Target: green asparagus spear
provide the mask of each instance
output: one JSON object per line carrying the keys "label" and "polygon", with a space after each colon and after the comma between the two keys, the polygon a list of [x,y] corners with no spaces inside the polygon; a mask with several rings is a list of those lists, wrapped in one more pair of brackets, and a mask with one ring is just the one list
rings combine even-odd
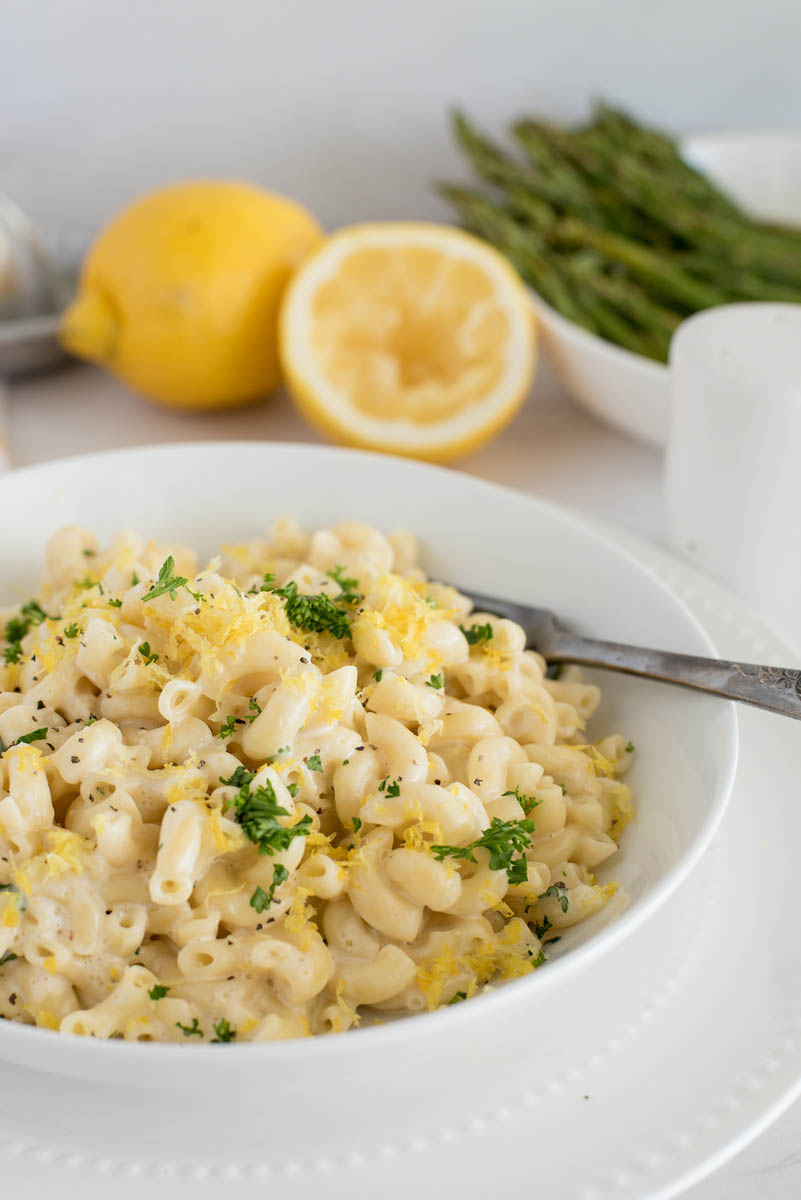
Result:
{"label": "green asparagus spear", "polygon": [[674,140],[642,125],[621,111],[600,103],[591,124],[574,131],[526,118],[512,126],[513,138],[525,154],[522,161],[481,134],[461,112],[453,116],[457,139],[479,177],[492,186],[492,196],[453,186],[441,188],[465,226],[496,245],[546,301],[575,322],[637,352],[664,360],[671,334],[680,320],[693,311],[738,299],[801,301],[801,230],[751,220],[711,181],[684,162]]}
{"label": "green asparagus spear", "polygon": [[536,233],[521,226],[500,206],[490,199],[468,189],[454,185],[442,184],[439,188],[440,194],[455,206],[465,227],[492,243],[506,255],[524,278],[542,295],[543,299],[572,320],[594,332],[598,331],[596,325],[577,302],[559,269],[548,255],[546,246]]}
{"label": "green asparagus spear", "polygon": [[634,277],[651,286],[660,294],[697,310],[708,308],[724,303],[726,299],[723,293],[707,284],[697,280],[672,264],[651,249],[633,241],[604,231],[595,230],[573,218],[565,218],[557,228],[557,237],[566,246],[591,246],[607,257],[626,266]]}

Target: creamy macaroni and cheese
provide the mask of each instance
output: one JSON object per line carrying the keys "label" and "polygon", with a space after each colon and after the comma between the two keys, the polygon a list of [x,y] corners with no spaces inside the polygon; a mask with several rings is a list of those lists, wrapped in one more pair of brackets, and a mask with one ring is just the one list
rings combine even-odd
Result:
{"label": "creamy macaroni and cheese", "polygon": [[199,571],[193,551],[121,533],[103,550],[88,530],[68,527],[50,540],[41,594],[1,616],[0,705],[0,1017],[74,1034],[189,1044],[274,1039],[345,1030],[369,1015],[430,1010],[470,998],[486,985],[539,968],[560,931],[601,909],[614,887],[598,885],[592,871],[613,854],[633,807],[624,782],[633,747],[616,733],[588,745],[583,730],[600,697],[574,667],[552,680],[516,624],[471,608],[454,588],[428,581],[416,564],[415,538],[348,521],[310,535],[283,518],[267,540],[231,546]]}

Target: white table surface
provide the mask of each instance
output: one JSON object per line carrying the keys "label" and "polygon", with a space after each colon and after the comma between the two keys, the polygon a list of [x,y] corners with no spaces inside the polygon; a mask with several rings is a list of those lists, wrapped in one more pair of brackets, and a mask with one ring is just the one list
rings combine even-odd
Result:
{"label": "white table surface", "polygon": [[[540,370],[532,398],[517,419],[493,444],[457,465],[470,473],[576,507],[657,543],[665,543],[660,456],[595,423],[567,401],[546,368]],[[58,374],[12,386],[6,413],[6,433],[12,463],[17,466],[87,451],[158,442],[227,439],[260,439],[280,441],[319,441],[296,414],[287,398],[282,395],[255,407],[218,414],[182,414],[152,406],[91,368],[72,367]],[[801,1195],[801,1100],[752,1145],[689,1194],[696,1200],[786,1200]]]}

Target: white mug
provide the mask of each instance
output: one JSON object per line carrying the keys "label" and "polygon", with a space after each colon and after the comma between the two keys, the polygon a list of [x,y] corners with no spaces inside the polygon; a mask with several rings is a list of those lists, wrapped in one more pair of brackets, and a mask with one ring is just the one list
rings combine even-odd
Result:
{"label": "white mug", "polygon": [[765,303],[726,305],[694,315],[680,326],[671,342],[670,357],[672,398],[666,470],[668,537],[674,548],[731,586],[783,632],[801,646],[801,305]]}

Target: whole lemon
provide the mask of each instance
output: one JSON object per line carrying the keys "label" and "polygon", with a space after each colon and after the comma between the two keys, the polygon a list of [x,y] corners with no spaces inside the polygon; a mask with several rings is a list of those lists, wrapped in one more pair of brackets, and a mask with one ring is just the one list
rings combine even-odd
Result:
{"label": "whole lemon", "polygon": [[101,231],[85,258],[78,294],[61,321],[61,341],[76,356],[98,362],[151,399],[171,406],[200,408],[240,404],[264,396],[278,385],[281,377],[277,345],[277,317],[282,294],[293,270],[322,239],[322,231],[312,215],[292,200],[245,183],[230,181],[192,181],[164,188],[138,199]]}

